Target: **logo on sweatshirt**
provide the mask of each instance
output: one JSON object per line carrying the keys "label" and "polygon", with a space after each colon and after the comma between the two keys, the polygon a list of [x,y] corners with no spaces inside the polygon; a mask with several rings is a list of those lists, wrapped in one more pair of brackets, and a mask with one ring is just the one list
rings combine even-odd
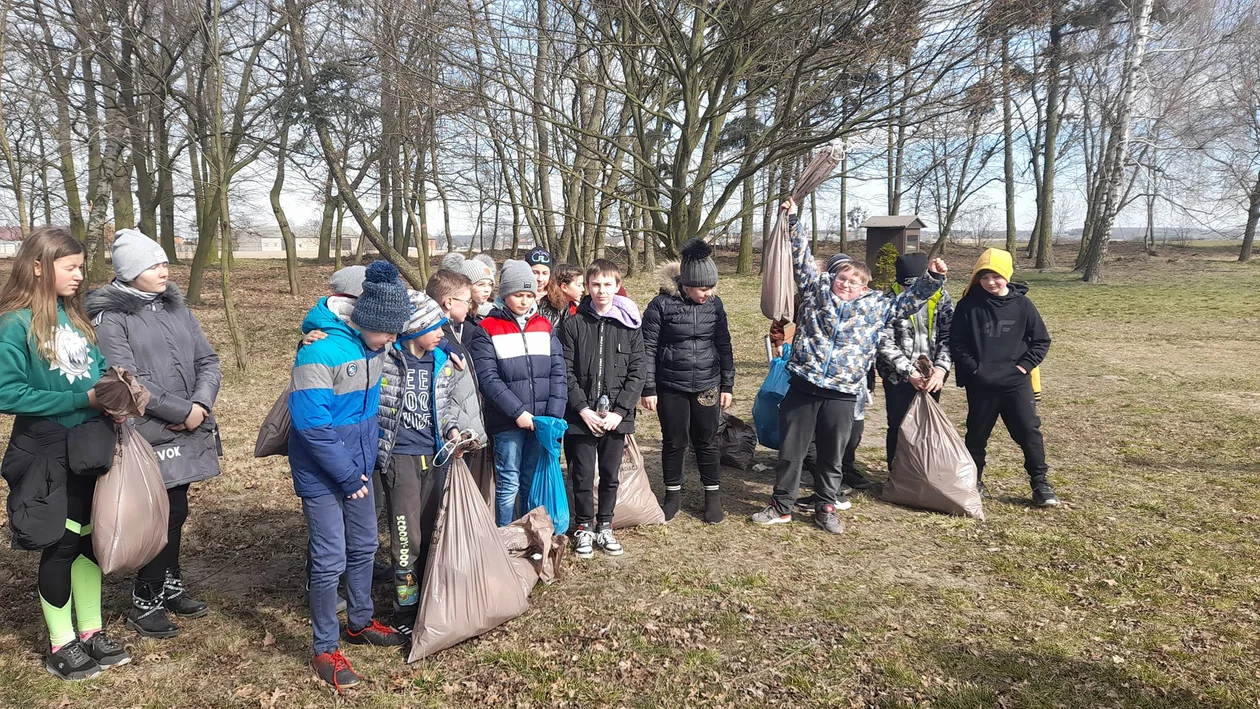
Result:
{"label": "logo on sweatshirt", "polygon": [[90,377],[94,361],[90,354],[89,343],[84,336],[68,324],[61,324],[55,332],[54,339],[55,357],[50,366],[49,371],[58,371],[67,378],[68,382],[73,383],[80,379],[86,379]]}
{"label": "logo on sweatshirt", "polygon": [[357,373],[359,368],[357,363],[352,363],[347,366],[347,377],[354,377]]}
{"label": "logo on sweatshirt", "polygon": [[1014,320],[997,320],[984,323],[984,330],[987,337],[992,338],[999,338],[1012,331],[1016,323]]}

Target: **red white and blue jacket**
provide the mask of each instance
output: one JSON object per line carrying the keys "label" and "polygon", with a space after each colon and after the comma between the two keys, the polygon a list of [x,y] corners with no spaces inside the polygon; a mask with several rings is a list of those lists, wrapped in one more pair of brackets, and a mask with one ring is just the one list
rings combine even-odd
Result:
{"label": "red white and blue jacket", "polygon": [[484,401],[484,412],[487,432],[491,435],[516,429],[516,420],[525,410],[536,416],[564,417],[567,395],[567,372],[562,349],[547,318],[538,314],[531,315],[522,328],[513,314],[504,308],[497,308],[480,322],[468,344]]}

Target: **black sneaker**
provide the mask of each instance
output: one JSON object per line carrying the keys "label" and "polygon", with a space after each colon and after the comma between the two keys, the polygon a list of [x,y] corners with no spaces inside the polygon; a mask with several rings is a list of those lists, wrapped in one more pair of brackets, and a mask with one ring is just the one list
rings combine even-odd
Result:
{"label": "black sneaker", "polygon": [[192,599],[187,593],[178,569],[167,570],[163,588],[164,607],[175,615],[186,618],[199,618],[205,616],[208,612],[208,604]]}
{"label": "black sneaker", "polygon": [[983,498],[987,498],[988,496],[987,488],[983,482],[978,480],[976,488],[979,495]]}
{"label": "black sneaker", "polygon": [[369,625],[358,631],[354,631],[347,627],[345,634],[345,640],[351,644],[362,645],[369,645],[381,647],[400,647],[407,644],[409,638],[390,627],[373,620]]}
{"label": "black sneaker", "polygon": [[832,534],[842,534],[844,530],[833,505],[824,505],[821,509],[815,512],[814,519],[814,524],[821,529]]}
{"label": "black sneaker", "polygon": [[1052,487],[1048,482],[1042,481],[1033,484],[1032,498],[1034,506],[1043,508],[1058,506],[1059,501]]}
{"label": "black sneaker", "polygon": [[179,627],[171,623],[165,611],[163,586],[159,584],[148,584],[138,583],[133,591],[133,606],[128,612],[124,625],[144,637],[164,639],[177,636],[180,631]]}
{"label": "black sneaker", "polygon": [[806,496],[798,498],[795,504],[795,507],[798,512],[809,514],[813,512],[816,504],[816,497],[813,493]]}
{"label": "black sneaker", "polygon": [[76,681],[93,678],[102,672],[102,668],[87,652],[81,642],[76,639],[62,647],[56,652],[50,652],[46,655],[45,668],[51,674],[65,681]]}
{"label": "black sneaker", "polygon": [[595,542],[601,551],[611,556],[615,556],[622,555],[624,551],[623,547],[614,536],[610,524],[604,524],[599,526]]}
{"label": "black sneaker", "polygon": [[874,484],[871,480],[861,473],[855,470],[843,473],[842,482],[845,485],[856,490],[864,490],[869,488]]}
{"label": "black sneaker", "polygon": [[582,559],[593,559],[594,553],[595,535],[593,531],[583,527],[579,527],[574,535],[574,553],[577,558]]}
{"label": "black sneaker", "polygon": [[395,607],[393,619],[391,623],[393,630],[409,639],[412,637],[417,615],[418,605],[411,605],[409,606]]}
{"label": "black sneaker", "polygon": [[86,652],[103,669],[129,664],[132,659],[121,643],[107,636],[102,629],[94,634],[82,643]]}
{"label": "black sneaker", "polygon": [[320,679],[330,685],[339,692],[343,689],[357,685],[361,680],[360,676],[353,670],[348,660],[338,650],[331,653],[325,653],[315,656],[312,661],[312,665]]}

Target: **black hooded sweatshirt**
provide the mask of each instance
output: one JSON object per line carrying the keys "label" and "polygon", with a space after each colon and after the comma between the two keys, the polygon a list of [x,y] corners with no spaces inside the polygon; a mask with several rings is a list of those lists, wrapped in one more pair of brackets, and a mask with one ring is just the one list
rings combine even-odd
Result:
{"label": "black hooded sweatshirt", "polygon": [[974,386],[995,389],[1013,389],[1026,380],[1028,375],[1020,372],[1018,366],[1029,372],[1043,362],[1052,340],[1035,305],[1026,297],[1028,285],[1009,283],[1006,296],[995,296],[986,291],[978,284],[974,284],[956,306],[950,337],[950,345],[958,385],[962,387]]}

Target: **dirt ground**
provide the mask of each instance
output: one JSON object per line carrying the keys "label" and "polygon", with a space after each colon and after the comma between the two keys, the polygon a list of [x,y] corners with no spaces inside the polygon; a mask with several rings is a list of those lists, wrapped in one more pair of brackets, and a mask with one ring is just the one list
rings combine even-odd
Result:
{"label": "dirt ground", "polygon": [[[1032,509],[1019,451],[998,427],[992,440],[984,523],[900,508],[858,493],[840,538],[825,536],[805,519],[764,530],[747,521],[770,494],[771,473],[723,469],[727,522],[711,527],[698,521],[701,489],[690,461],[682,515],[666,526],[626,531],[624,557],[569,562],[562,582],[535,590],[527,614],[480,638],[409,666],[396,653],[351,647],[346,656],[371,680],[335,702],[354,707],[493,706],[1140,707],[1256,707],[1260,700],[1256,652],[1260,586],[1255,564],[1260,506],[1260,367],[1260,264],[1238,265],[1224,247],[1161,248],[1155,258],[1118,244],[1108,266],[1108,285],[1088,286],[1063,270],[1021,272],[1055,339],[1044,372],[1043,418],[1052,477],[1063,503],[1057,510]],[[0,550],[0,707],[323,707],[335,701],[309,670],[310,635],[303,593],[305,529],[284,458],[252,459],[257,425],[286,383],[302,315],[325,290],[331,267],[304,265],[302,297],[287,296],[282,262],[238,262],[231,278],[248,345],[249,370],[234,372],[215,271],[208,274],[206,304],[195,309],[228,372],[216,411],[226,449],[222,476],[194,487],[184,553],[188,585],[214,609],[171,641],[142,640],[122,627],[131,580],[107,577],[104,600],[110,631],[126,640],[136,661],[90,682],[66,685],[41,670],[44,627],[34,586],[37,554]],[[757,277],[723,276],[719,290],[730,316],[737,352],[736,415],[746,418],[766,370]],[[884,481],[882,394],[877,391],[859,461]],[[639,412],[639,434],[655,489],[660,492],[659,427],[654,415]],[[949,290],[957,297],[978,250],[955,248]],[[964,420],[966,399],[950,381],[941,401],[954,422]],[[655,280],[643,275],[627,285],[642,306],[655,294]],[[774,452],[759,447],[754,462],[773,465]],[[185,285],[188,269],[176,267],[173,279]],[[1065,261],[1075,246],[1060,246]]]}

